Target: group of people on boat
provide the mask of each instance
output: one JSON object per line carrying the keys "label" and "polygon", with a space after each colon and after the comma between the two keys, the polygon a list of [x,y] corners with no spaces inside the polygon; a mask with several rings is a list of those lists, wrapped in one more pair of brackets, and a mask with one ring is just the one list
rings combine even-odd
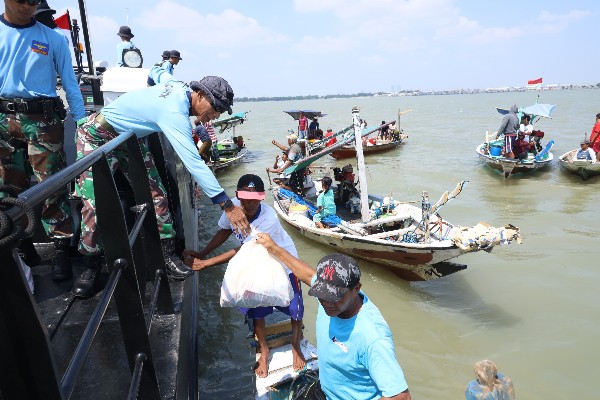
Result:
{"label": "group of people on boat", "polygon": [[575,159],[582,160],[588,160],[592,162],[600,162],[600,112],[596,116],[596,121],[591,133],[590,138],[584,137],[580,144],[581,148],[577,151],[575,155]]}
{"label": "group of people on boat", "polygon": [[504,139],[502,154],[505,158],[524,160],[528,158],[530,153],[536,155],[542,148],[540,140],[542,133],[536,135],[531,121],[531,116],[527,114],[522,114],[520,121],[517,115],[519,109],[516,104],[509,109],[508,113],[504,116],[496,136],[499,139],[502,135]]}

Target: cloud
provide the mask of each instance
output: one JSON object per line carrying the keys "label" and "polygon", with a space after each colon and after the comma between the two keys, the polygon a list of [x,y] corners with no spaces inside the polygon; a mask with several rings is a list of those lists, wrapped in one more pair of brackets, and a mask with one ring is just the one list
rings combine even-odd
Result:
{"label": "cloud", "polygon": [[325,55],[345,52],[352,48],[352,41],[345,37],[323,37],[321,38],[313,36],[304,36],[301,40],[293,45],[293,52],[310,55]]}
{"label": "cloud", "polygon": [[547,11],[543,11],[536,19],[540,24],[537,28],[544,33],[559,33],[565,31],[571,25],[582,20],[591,15],[591,12],[574,9],[565,14],[553,14]]}

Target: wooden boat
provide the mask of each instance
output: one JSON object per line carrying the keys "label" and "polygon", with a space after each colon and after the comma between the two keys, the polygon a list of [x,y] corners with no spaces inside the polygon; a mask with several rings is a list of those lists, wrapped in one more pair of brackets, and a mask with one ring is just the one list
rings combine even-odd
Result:
{"label": "wooden boat", "polygon": [[[534,131],[534,135],[530,135],[530,139],[535,141],[540,151],[536,154],[528,153],[526,158],[522,159],[511,159],[502,155],[502,150],[504,143],[504,135],[494,140],[490,140],[490,132],[486,130],[486,141],[482,144],[478,145],[475,150],[481,160],[482,160],[491,168],[500,172],[505,179],[507,179],[516,174],[527,173],[544,168],[551,164],[553,157],[551,149],[554,144],[553,140],[549,141],[543,149],[539,144],[539,140],[544,136],[544,132],[538,131]],[[531,116],[531,123],[537,122],[541,118],[550,118],[556,106],[551,104],[535,104],[528,107],[520,108],[517,114],[519,121],[522,115],[527,114]],[[507,114],[508,110],[496,107],[496,110],[501,114]]]}
{"label": "wooden boat", "polygon": [[[363,150],[364,155],[376,154],[389,151],[398,148],[403,142],[401,137],[397,140],[372,140],[375,142],[373,143],[368,140]],[[356,151],[355,146],[351,145],[347,145],[342,147],[339,149],[330,153],[333,158],[338,159],[350,158],[356,157]]]}
{"label": "wooden boat", "polygon": [[575,174],[579,175],[582,179],[586,180],[593,176],[600,175],[600,162],[596,162],[588,160],[581,160],[575,159],[576,154],[579,149],[575,149],[565,153],[559,157],[559,161],[561,166],[568,171]]}
{"label": "wooden boat", "polygon": [[[331,225],[330,229],[318,229],[311,218],[316,208],[313,199],[304,198],[285,189],[275,188],[273,192],[275,200],[274,208],[282,219],[301,234],[312,240],[331,247],[338,251],[382,265],[408,281],[430,280],[448,275],[464,269],[466,265],[454,264],[447,261],[466,253],[481,250],[490,251],[495,245],[521,241],[519,229],[511,225],[500,228],[495,228],[483,223],[470,227],[455,226],[439,216],[438,212],[443,205],[461,193],[466,181],[459,183],[452,193],[446,192],[435,205],[430,205],[428,193],[424,190],[420,207],[391,198],[368,194],[358,110],[353,110],[353,121],[359,178],[359,189],[355,188],[352,182],[341,182],[334,190],[337,199],[355,206],[360,210],[360,216],[339,206],[337,217],[323,220]],[[333,146],[290,167],[285,172],[290,173],[299,168],[304,168],[325,155],[348,143],[350,139]]]}
{"label": "wooden boat", "polygon": [[236,134],[236,127],[244,123],[247,119],[247,112],[238,112],[226,118],[215,121],[212,125],[221,134],[228,132],[228,136],[222,139],[218,140],[216,147],[218,155],[218,161],[212,160],[207,164],[213,172],[217,172],[225,170],[240,163],[248,152],[244,143],[243,137]]}

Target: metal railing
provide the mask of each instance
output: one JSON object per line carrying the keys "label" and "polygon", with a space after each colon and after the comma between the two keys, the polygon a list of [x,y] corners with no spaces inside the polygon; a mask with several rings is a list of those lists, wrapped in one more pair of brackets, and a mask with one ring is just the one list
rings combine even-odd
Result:
{"label": "metal railing", "polygon": [[[63,376],[59,377],[56,360],[46,326],[39,313],[36,302],[28,287],[15,249],[19,238],[0,247],[0,258],[3,275],[0,281],[0,396],[1,400],[24,399],[69,399],[72,393],[111,299],[115,302],[125,350],[132,377],[128,394],[123,393],[123,399],[161,399],[149,338],[154,313],[174,314],[174,308],[164,263],[146,168],[137,138],[131,134],[119,136],[63,170],[21,194],[17,199],[29,207],[37,207],[58,189],[66,186],[84,171],[92,168],[98,225],[110,278],[103,291]],[[106,154],[119,147],[126,146],[129,158],[128,175],[136,205],[132,210],[136,215],[136,221],[128,233],[125,216],[111,170],[107,162]],[[197,355],[196,320],[183,322],[179,349],[186,351],[184,364],[192,371],[178,371],[177,388],[181,393],[180,399],[197,399]],[[14,206],[0,213],[0,223],[10,223],[8,236],[19,231],[23,219],[27,218],[26,208]],[[143,311],[148,271],[152,271],[154,285],[147,314]],[[182,314],[195,318],[197,301],[194,297],[184,308]],[[196,279],[188,279],[184,286],[185,296],[195,295]],[[161,144],[156,134],[151,139],[154,149]],[[157,163],[165,161],[160,153]]]}

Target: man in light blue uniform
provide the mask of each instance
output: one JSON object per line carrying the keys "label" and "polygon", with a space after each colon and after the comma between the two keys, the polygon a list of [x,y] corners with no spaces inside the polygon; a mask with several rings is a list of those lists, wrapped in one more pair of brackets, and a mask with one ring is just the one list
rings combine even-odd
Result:
{"label": "man in light blue uniform", "polygon": [[[228,83],[221,77],[209,76],[199,81],[192,81],[189,85],[179,81],[171,80],[165,84],[126,93],[102,109],[101,113],[93,114],[77,129],[77,158],[82,158],[118,135],[133,132],[139,138],[144,138],[154,132],[162,132],[194,179],[213,203],[221,205],[234,229],[245,236],[249,233],[250,227],[242,209],[234,205],[199,155],[192,138],[192,127],[190,116],[195,116],[204,123],[217,118],[225,111],[231,113],[234,94]],[[78,192],[83,199],[82,220],[82,232],[79,250],[85,257],[86,270],[74,285],[74,294],[79,297],[90,297],[97,291],[101,266],[100,256],[102,249],[97,230],[92,171],[85,171],[78,180]],[[167,270],[175,279],[184,279],[193,272],[176,255],[172,219],[168,209],[166,194],[150,153],[142,141],[142,151],[145,159]],[[128,156],[126,151],[118,149],[107,156],[113,172],[120,168],[127,177]]]}
{"label": "man in light blue uniform", "polygon": [[174,66],[178,64],[181,59],[179,51],[175,50],[171,50],[169,53],[169,58],[161,63],[153,66],[149,73],[147,82],[148,86],[152,86],[163,83],[172,79],[174,74]]}
{"label": "man in light blue uniform", "polygon": [[45,0],[41,0],[43,1],[38,5],[37,10],[35,13],[35,19],[39,22],[54,30],[62,35],[69,44],[69,39],[63,32],[56,24],[53,15],[57,12],[51,8]]}
{"label": "man in light blue uniform", "polygon": [[318,393],[325,394],[328,400],[366,399],[381,399],[410,400],[410,393],[402,370],[395,356],[393,340],[388,326],[379,310],[360,289],[360,270],[355,260],[348,256],[340,254],[330,254],[320,260],[315,271],[309,265],[293,256],[284,249],[275,244],[267,233],[258,233],[257,239],[267,250],[289,268],[299,280],[311,286],[307,294],[317,297],[319,301],[316,329],[320,385],[315,385],[309,390],[313,396],[318,397]]}
{"label": "man in light blue uniform", "polygon": [[134,49],[137,47],[130,41],[134,36],[129,26],[121,26],[117,35],[121,38],[121,42],[117,44],[117,67],[124,67],[123,60],[123,54],[124,50],[129,49]]}
{"label": "man in light blue uniform", "polygon": [[[0,184],[9,185],[19,193],[29,188],[32,169],[38,181],[43,181],[66,166],[66,160],[63,148],[65,108],[56,92],[57,74],[60,75],[73,118],[77,120],[85,116],[83,101],[73,70],[69,48],[64,36],[36,21],[33,17],[40,0],[5,0],[5,10],[0,19],[0,98]],[[47,234],[54,241],[55,253],[52,275],[55,280],[69,279],[72,275],[68,254],[69,241],[73,233],[73,223],[66,187],[46,200],[42,212],[42,221]],[[27,258],[40,260],[30,240],[24,240],[21,248]]]}

